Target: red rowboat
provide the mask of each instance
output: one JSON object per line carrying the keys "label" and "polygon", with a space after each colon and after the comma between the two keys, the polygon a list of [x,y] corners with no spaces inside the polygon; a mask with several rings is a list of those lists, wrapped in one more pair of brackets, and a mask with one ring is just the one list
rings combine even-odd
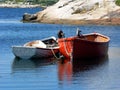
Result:
{"label": "red rowboat", "polygon": [[106,56],[108,52],[109,41],[110,41],[109,37],[103,35],[98,33],[91,33],[89,34],[85,34],[81,36],[76,36],[65,38],[59,38],[58,41],[59,49],[61,54],[66,58],[78,59],[83,58],[93,58],[97,57]]}

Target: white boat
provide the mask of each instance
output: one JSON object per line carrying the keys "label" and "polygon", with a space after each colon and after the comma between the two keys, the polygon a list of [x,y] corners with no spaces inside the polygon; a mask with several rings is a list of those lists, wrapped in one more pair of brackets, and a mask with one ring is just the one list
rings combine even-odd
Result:
{"label": "white boat", "polygon": [[59,53],[59,49],[56,38],[54,37],[48,37],[50,38],[46,38],[42,40],[38,40],[32,41],[27,43],[22,46],[12,46],[12,51],[15,56],[19,58],[25,59],[40,58],[46,58],[55,56],[57,56],[55,55]]}

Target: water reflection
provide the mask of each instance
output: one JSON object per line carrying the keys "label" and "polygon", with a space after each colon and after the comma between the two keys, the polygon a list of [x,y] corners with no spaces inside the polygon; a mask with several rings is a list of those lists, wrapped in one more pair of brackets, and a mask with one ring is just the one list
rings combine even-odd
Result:
{"label": "water reflection", "polygon": [[105,64],[108,62],[108,55],[106,56],[92,59],[85,59],[77,60],[73,60],[73,69],[74,73],[82,71],[89,70],[96,68]]}
{"label": "water reflection", "polygon": [[13,71],[25,69],[30,69],[37,68],[42,66],[54,64],[56,60],[52,58],[43,59],[45,58],[41,59],[31,59],[33,60],[29,59],[25,60],[24,59],[14,58],[12,66],[12,69]]}
{"label": "water reflection", "polygon": [[72,77],[71,79],[73,71],[72,68],[72,62],[69,60],[60,60],[58,63],[58,77],[60,81],[62,81],[66,79],[68,80],[66,81],[71,81]]}
{"label": "water reflection", "polygon": [[63,80],[71,81],[73,76],[78,73],[81,72],[94,69],[99,67],[103,67],[101,66],[106,64],[107,62],[108,64],[108,56],[106,56],[104,57],[92,59],[87,59],[73,60],[74,61],[69,60],[65,59],[67,60],[62,60],[58,62],[58,76],[60,81],[65,81]]}

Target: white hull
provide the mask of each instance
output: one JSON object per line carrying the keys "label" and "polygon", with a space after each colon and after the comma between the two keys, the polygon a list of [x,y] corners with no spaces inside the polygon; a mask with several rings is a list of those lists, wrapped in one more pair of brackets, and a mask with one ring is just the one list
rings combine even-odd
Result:
{"label": "white hull", "polygon": [[54,54],[58,53],[59,49],[58,51],[59,48],[58,47],[50,48],[40,48],[32,47],[18,46],[13,46],[12,48],[13,54],[17,57],[24,59],[38,58],[45,58],[54,56]]}
{"label": "white hull", "polygon": [[59,47],[56,45],[57,41],[56,43],[56,38],[54,37],[50,37],[42,40],[37,40],[29,42],[28,42],[22,46],[13,46],[12,48],[13,54],[17,57],[25,59],[36,58],[43,58],[55,56],[55,54],[59,52]]}

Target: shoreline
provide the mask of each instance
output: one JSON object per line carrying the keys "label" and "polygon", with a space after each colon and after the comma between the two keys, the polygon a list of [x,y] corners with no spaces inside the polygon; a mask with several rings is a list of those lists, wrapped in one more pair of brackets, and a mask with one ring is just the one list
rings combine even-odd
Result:
{"label": "shoreline", "polygon": [[[108,3],[107,1],[105,6],[103,2],[101,1],[103,0],[100,0],[97,6],[96,7],[96,3],[91,0],[90,1],[88,5],[88,2],[74,0],[70,2],[68,1],[66,1],[60,0],[60,1],[52,6],[45,9],[44,10],[37,13],[37,22],[44,23],[62,24],[70,24],[75,25],[73,24],[78,25],[89,24],[106,25],[120,25],[120,7],[118,6],[111,0]],[[89,6],[91,6],[90,10],[89,8],[88,10]]]}
{"label": "shoreline", "polygon": [[39,7],[44,8],[44,6],[36,5],[38,4],[34,5],[22,4],[10,4],[0,3],[0,8],[34,8]]}
{"label": "shoreline", "polygon": [[74,20],[68,19],[56,19],[52,20],[54,19],[48,20],[35,21],[38,23],[44,23],[49,24],[47,23],[52,24],[60,24],[73,25],[92,25],[90,24],[97,25],[120,25],[120,21],[119,23],[120,19],[120,18],[115,18],[109,19],[110,18],[106,19],[100,19],[86,20],[76,20],[72,19]]}

